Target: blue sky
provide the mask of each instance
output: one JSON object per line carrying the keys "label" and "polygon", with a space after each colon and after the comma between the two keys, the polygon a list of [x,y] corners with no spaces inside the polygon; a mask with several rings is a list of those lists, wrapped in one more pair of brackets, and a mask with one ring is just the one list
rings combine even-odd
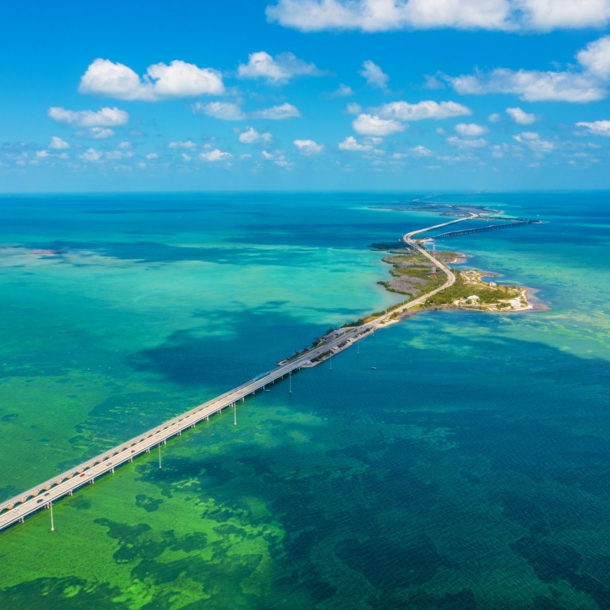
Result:
{"label": "blue sky", "polygon": [[53,3],[26,0],[5,5],[0,40],[4,60],[0,65],[0,188],[1,192],[133,190],[314,189],[567,189],[610,188],[610,35],[610,0],[253,0],[86,3],[66,0]]}

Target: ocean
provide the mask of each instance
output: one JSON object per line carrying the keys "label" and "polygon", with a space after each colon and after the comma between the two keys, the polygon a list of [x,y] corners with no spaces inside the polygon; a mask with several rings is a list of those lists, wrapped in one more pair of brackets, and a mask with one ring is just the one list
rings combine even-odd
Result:
{"label": "ocean", "polygon": [[610,192],[432,194],[406,193],[284,193],[1,196],[0,295],[3,304],[0,328],[0,499],[5,499],[265,371],[332,328],[403,300],[376,283],[389,277],[389,267],[370,244],[397,240],[405,232],[444,221],[434,212],[390,210],[416,199],[500,209],[513,216],[540,219],[542,224],[455,237],[436,246],[472,255],[463,267],[499,272],[500,281],[533,287],[548,310],[509,314],[456,311],[426,312],[382,331],[323,365],[293,375],[291,395],[286,381],[238,406],[236,427],[228,411],[163,446],[161,470],[155,452],[140,458],[54,505],[55,533],[46,509],[0,535],[0,609],[306,609],[539,610],[610,609],[610,277],[607,270],[610,235]]}

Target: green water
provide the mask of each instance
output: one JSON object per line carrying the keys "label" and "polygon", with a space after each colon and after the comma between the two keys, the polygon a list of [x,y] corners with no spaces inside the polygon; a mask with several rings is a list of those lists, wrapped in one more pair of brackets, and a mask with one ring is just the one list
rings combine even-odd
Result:
{"label": "green water", "polygon": [[[152,452],[54,506],[55,533],[46,510],[0,535],[0,608],[250,608],[579,609],[610,608],[610,387],[607,250],[608,228],[607,194],[570,194],[443,196],[443,200],[494,205],[521,216],[540,216],[547,224],[447,240],[442,246],[474,254],[468,265],[503,272],[503,280],[535,287],[551,310],[525,314],[427,313],[380,333],[325,365],[294,375],[292,396],[285,382],[239,406],[237,427],[228,412],[163,446],[163,469]],[[272,366],[329,327],[397,301],[375,285],[389,270],[367,246],[438,221],[438,217],[367,209],[410,198],[411,194],[206,197],[4,200],[1,208],[6,232],[1,264],[4,311],[0,392],[0,483],[4,498]]]}

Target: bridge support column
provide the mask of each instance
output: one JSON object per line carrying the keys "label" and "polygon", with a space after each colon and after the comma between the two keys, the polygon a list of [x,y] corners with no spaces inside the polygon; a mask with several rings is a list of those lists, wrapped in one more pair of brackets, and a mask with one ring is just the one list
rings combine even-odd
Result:
{"label": "bridge support column", "polygon": [[70,496],[73,496],[73,490],[70,490],[69,493]]}
{"label": "bridge support column", "polygon": [[51,525],[51,532],[54,532],[55,528],[54,527],[53,510],[53,506],[51,501],[50,503],[50,507]]}
{"label": "bridge support column", "polygon": [[112,467],[111,471],[114,475],[115,471],[114,467]]}

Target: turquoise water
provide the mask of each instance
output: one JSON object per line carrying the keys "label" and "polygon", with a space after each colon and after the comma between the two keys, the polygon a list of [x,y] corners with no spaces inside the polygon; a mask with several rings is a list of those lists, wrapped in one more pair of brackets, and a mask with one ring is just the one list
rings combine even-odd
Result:
{"label": "turquoise water", "polygon": [[[523,314],[494,315],[472,312],[431,312],[409,319],[333,359],[332,371],[325,365],[294,375],[292,396],[284,382],[240,406],[236,428],[229,413],[164,446],[162,471],[152,453],[56,505],[53,535],[46,510],[0,536],[0,608],[258,608],[571,609],[610,608],[610,330],[607,258],[610,218],[607,193],[442,195],[434,200],[489,205],[518,216],[539,217],[546,224],[455,238],[438,245],[474,255],[467,265],[502,272],[503,280],[535,287],[550,310]],[[418,194],[137,196],[3,199],[0,203],[3,322],[0,332],[0,486],[4,498],[266,369],[331,327],[397,301],[375,283],[389,272],[369,243],[392,240],[408,230],[439,222],[438,216],[368,209],[407,200]]]}

